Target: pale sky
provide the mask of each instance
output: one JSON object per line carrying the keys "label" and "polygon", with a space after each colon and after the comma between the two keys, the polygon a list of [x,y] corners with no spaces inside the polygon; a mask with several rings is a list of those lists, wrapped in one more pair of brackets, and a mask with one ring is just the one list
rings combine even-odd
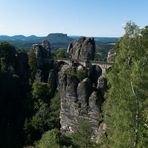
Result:
{"label": "pale sky", "polygon": [[148,0],[0,0],[0,35],[20,35],[18,34],[27,35],[32,35],[44,36],[50,33],[66,33],[69,35],[98,36],[99,37],[118,37],[123,35],[123,27],[126,22],[130,20],[134,21],[138,25],[141,27],[148,25]]}

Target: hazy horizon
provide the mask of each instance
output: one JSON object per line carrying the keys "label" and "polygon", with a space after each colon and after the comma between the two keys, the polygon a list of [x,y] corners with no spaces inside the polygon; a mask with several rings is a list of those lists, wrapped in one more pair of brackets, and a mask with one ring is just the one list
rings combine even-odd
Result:
{"label": "hazy horizon", "polygon": [[[0,36],[7,36],[11,37],[16,36],[22,36],[20,35],[27,37],[33,36],[40,37],[45,37],[49,35],[50,34],[54,34],[58,33],[65,34],[67,33],[57,32],[51,33],[53,32],[46,34],[48,35],[43,35],[29,34],[31,35],[17,34],[12,35],[4,34],[0,34]],[[122,36],[87,36],[85,37],[89,37],[102,38],[119,38]],[[67,34],[67,36],[72,37],[83,37],[83,35],[71,35]]]}
{"label": "hazy horizon", "polygon": [[148,1],[142,0],[126,0],[122,1],[114,0],[107,1],[109,0],[78,0],[73,1],[67,0],[37,0],[39,1],[33,0],[0,0],[1,3],[0,8],[0,16],[1,20],[0,29],[0,35],[6,35],[10,36],[17,35],[23,35],[28,36],[32,35],[41,36],[45,36],[51,33],[64,33],[69,35],[67,36],[77,36],[100,37],[119,37],[123,35],[124,31],[123,27],[126,22],[130,20],[134,21],[138,25],[143,28],[146,24],[147,15],[146,17],[147,11]]}

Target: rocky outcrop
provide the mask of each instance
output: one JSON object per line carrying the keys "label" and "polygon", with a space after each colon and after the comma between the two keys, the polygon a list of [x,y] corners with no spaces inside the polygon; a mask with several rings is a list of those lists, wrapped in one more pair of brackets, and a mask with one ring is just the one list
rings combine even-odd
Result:
{"label": "rocky outcrop", "polygon": [[51,51],[51,46],[49,42],[47,41],[49,40],[43,40],[41,44],[43,48],[47,50],[47,51]]}
{"label": "rocky outcrop", "polygon": [[93,65],[92,67],[88,69],[88,76],[92,82],[95,86],[97,85],[97,81],[99,77],[100,77],[102,73],[102,69],[98,66],[97,65]]}
{"label": "rocky outcrop", "polygon": [[[87,107],[89,103],[89,99],[92,89],[92,84],[89,78],[84,78],[86,79],[82,80],[82,82],[80,82],[77,89],[78,97],[78,101],[80,106],[82,110],[80,111],[84,112],[82,111],[87,110]],[[81,115],[81,112],[80,113]]]}
{"label": "rocky outcrop", "polygon": [[[59,87],[61,99],[61,106],[60,117],[61,131],[63,134],[67,133],[71,133],[76,131],[76,125],[80,123],[79,122],[80,120],[85,119],[89,121],[92,127],[93,132],[92,136],[96,137],[98,132],[99,126],[99,117],[101,109],[102,101],[103,94],[107,87],[105,78],[100,76],[95,70],[96,69],[91,70],[94,72],[94,77],[96,72],[98,80],[96,80],[96,84],[94,87],[93,83],[94,83],[90,78],[88,74],[82,81],[78,81],[77,75],[74,73],[69,73],[67,72],[69,68],[73,68],[68,65],[64,65],[59,73]],[[77,70],[79,69],[78,67]]]}
{"label": "rocky outcrop", "polygon": [[57,71],[54,69],[52,69],[49,71],[48,82],[50,89],[50,96],[53,97],[57,87],[58,83],[58,78]]}
{"label": "rocky outcrop", "polygon": [[31,50],[35,53],[37,62],[37,66],[38,68],[42,68],[44,65],[49,63],[49,57],[50,49],[50,45],[48,41],[44,41],[40,44],[34,44],[32,45],[32,49]]}
{"label": "rocky outcrop", "polygon": [[96,48],[94,38],[89,38],[83,37],[79,39],[80,40],[75,41],[69,45],[68,50],[67,48],[67,52],[72,59],[81,60],[93,60],[95,55],[95,52]]}
{"label": "rocky outcrop", "polygon": [[50,47],[50,43],[46,40],[45,40],[40,44],[33,44],[32,47],[31,52],[34,53],[36,61],[37,70],[36,71],[35,77],[35,81],[40,81],[47,82],[49,73],[49,70],[54,67],[53,60],[54,59],[50,56],[50,52],[51,48]]}
{"label": "rocky outcrop", "polygon": [[115,58],[116,54],[114,49],[110,49],[112,50],[109,50],[107,58],[107,62],[109,63],[113,63]]}

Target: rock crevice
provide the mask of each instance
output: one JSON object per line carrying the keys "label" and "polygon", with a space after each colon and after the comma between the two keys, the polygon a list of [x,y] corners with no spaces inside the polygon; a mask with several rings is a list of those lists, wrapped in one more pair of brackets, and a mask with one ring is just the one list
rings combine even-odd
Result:
{"label": "rock crevice", "polygon": [[88,60],[93,60],[95,56],[96,45],[95,44],[94,38],[89,38],[83,37],[79,39],[80,40],[75,41],[69,45],[68,50],[67,48],[67,52],[72,59],[79,60],[85,60],[90,59]]}
{"label": "rock crevice", "polygon": [[[94,73],[90,73],[86,75],[86,76],[82,81],[78,81],[77,75],[73,76],[73,74],[67,73],[68,69],[73,67],[66,65],[64,65],[59,73],[59,87],[61,99],[61,106],[60,117],[61,131],[63,134],[67,133],[71,133],[76,131],[76,125],[80,123],[78,122],[83,119],[85,120],[85,119],[89,121],[92,127],[93,132],[94,133],[92,134],[97,136],[97,134],[99,127],[99,118],[101,107],[103,100],[102,96],[107,87],[105,78],[99,75],[96,75],[99,73],[98,69],[93,67],[93,69]],[[96,82],[95,82],[88,77],[94,75]],[[98,83],[95,86],[94,83]],[[77,67],[76,71],[76,73],[78,69]],[[91,68],[90,71],[92,70]]]}

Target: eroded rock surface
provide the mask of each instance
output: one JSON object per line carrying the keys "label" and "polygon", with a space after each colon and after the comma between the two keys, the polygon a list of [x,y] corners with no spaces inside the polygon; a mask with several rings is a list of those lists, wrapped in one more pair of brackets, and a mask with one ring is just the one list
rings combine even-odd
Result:
{"label": "eroded rock surface", "polygon": [[[94,137],[97,136],[98,131],[99,127],[99,116],[100,114],[104,91],[107,87],[106,83],[106,79],[104,77],[100,77],[100,74],[98,74],[98,69],[95,67],[91,67],[94,69],[87,69],[88,74],[86,76],[82,81],[79,81],[77,77],[77,71],[74,73],[70,73],[66,72],[70,69],[74,68],[68,65],[64,65],[59,73],[59,87],[61,99],[61,106],[60,117],[61,131],[63,134],[67,133],[71,133],[76,131],[76,125],[79,124],[79,121],[85,119],[89,121],[92,127]],[[93,71],[95,79],[93,79],[92,81],[90,78],[88,70]],[[96,80],[96,84],[95,86],[93,85],[94,81],[95,80]]]}
{"label": "eroded rock surface", "polygon": [[89,38],[83,37],[79,39],[80,40],[75,41],[69,45],[68,50],[67,48],[67,53],[69,54],[72,59],[79,60],[93,60],[95,55],[95,52],[96,48],[94,38]]}
{"label": "eroded rock surface", "polygon": [[113,63],[116,55],[116,53],[114,49],[110,49],[112,50],[109,50],[107,58],[107,62],[109,63]]}
{"label": "eroded rock surface", "polygon": [[42,82],[40,81],[47,82],[49,73],[49,70],[53,68],[54,66],[53,59],[50,55],[50,49],[51,51],[50,44],[47,40],[45,40],[40,44],[34,44],[32,45],[32,49],[31,49],[35,56],[37,69],[36,72],[35,77],[35,81]]}
{"label": "eroded rock surface", "polygon": [[49,60],[48,55],[50,51],[45,48],[44,49],[45,45],[43,44],[34,44],[33,43],[32,48],[31,50],[35,53],[37,62],[37,66],[38,68],[42,68],[44,65],[49,63]]}

